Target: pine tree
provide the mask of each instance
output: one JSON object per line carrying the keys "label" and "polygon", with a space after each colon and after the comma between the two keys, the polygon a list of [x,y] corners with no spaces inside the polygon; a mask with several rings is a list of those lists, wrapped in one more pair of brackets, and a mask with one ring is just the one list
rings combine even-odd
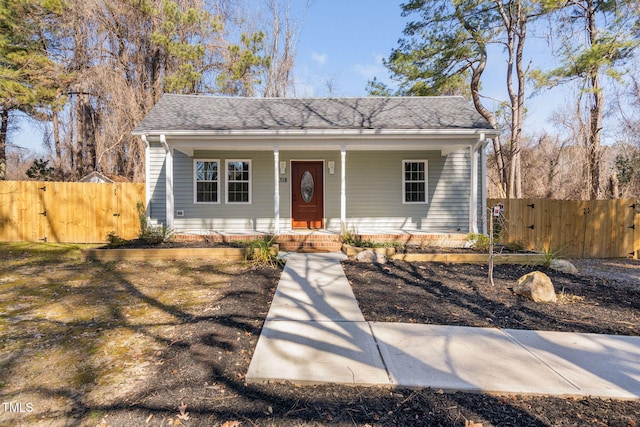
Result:
{"label": "pine tree", "polygon": [[45,20],[62,6],[55,1],[41,2],[34,0],[1,0],[0,5],[0,127],[0,180],[6,179],[6,164],[7,132],[12,111],[18,110],[40,119],[51,106],[59,102],[59,91],[56,66],[47,55],[45,35]]}

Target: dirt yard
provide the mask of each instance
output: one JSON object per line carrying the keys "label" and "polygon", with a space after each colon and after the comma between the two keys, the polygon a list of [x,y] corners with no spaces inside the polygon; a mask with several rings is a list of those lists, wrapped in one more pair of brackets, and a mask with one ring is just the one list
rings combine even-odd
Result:
{"label": "dirt yard", "polygon": [[[554,426],[587,425],[637,426],[640,421],[640,402],[473,394],[447,394],[434,390],[397,390],[333,386],[298,387],[291,384],[245,385],[244,378],[281,271],[251,266],[194,261],[97,263],[80,261],[79,249],[71,246],[0,244],[0,394],[3,404],[0,414],[0,425],[93,426],[281,426],[368,426],[415,425],[465,426],[466,421],[483,425]],[[390,320],[431,322],[464,317],[479,325],[503,325],[505,317],[513,317],[526,325],[528,321],[544,322],[546,314],[539,311],[535,317],[516,317],[527,304],[508,294],[502,294],[502,311],[472,306],[471,293],[485,294],[483,269],[460,268],[446,273],[453,278],[459,274],[466,287],[445,293],[444,268],[439,266],[388,264],[383,267],[349,264],[345,267],[357,291],[368,285],[367,294],[378,292],[386,286],[370,284],[383,276],[395,294],[412,291],[429,300],[429,287],[439,287],[441,300],[446,299],[459,314],[448,316],[444,308],[435,318],[420,308],[416,297],[393,300],[393,308],[386,310],[360,296],[366,317],[374,313]],[[591,277],[588,281],[562,275],[567,300],[559,308],[580,304],[613,312],[600,327],[600,315],[567,320],[562,328],[606,329],[607,333],[638,334],[638,288]],[[508,282],[509,267],[496,272]],[[612,294],[620,286],[627,291]],[[481,301],[487,304],[491,298],[485,295]]]}

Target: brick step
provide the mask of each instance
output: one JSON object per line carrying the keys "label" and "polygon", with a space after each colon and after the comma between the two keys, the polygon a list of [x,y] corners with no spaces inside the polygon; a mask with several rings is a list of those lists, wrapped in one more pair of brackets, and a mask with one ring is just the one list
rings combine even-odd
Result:
{"label": "brick step", "polygon": [[340,236],[336,235],[316,234],[312,234],[306,235],[302,234],[300,235],[280,235],[277,240],[280,250],[291,252],[299,251],[310,252],[336,252],[341,250],[342,245]]}

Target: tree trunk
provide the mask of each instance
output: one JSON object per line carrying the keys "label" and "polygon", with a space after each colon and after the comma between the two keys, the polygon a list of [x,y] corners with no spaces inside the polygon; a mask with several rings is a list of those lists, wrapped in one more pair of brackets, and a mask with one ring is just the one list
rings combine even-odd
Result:
{"label": "tree trunk", "polygon": [[[517,1],[507,9],[503,7],[501,1],[497,3],[506,30],[508,59],[507,64],[507,88],[510,104],[510,127],[509,162],[509,176],[507,182],[507,198],[522,198],[521,159],[521,148],[523,117],[525,93],[525,72],[522,65],[523,53],[526,35],[527,16],[523,9],[521,1]],[[516,86],[514,88],[514,71],[515,71]]]}
{"label": "tree trunk", "polygon": [[84,158],[83,154],[84,150],[84,117],[85,119],[84,110],[84,101],[83,96],[79,92],[76,96],[76,128],[75,132],[76,136],[75,155],[76,164],[74,170],[71,171],[76,177],[80,177],[84,175]]}
{"label": "tree trunk", "polygon": [[52,114],[53,137],[54,143],[54,149],[56,158],[55,161],[58,169],[62,169],[62,154],[60,138],[59,119],[58,113],[55,110]]}
{"label": "tree trunk", "polygon": [[525,85],[526,71],[523,66],[523,55],[526,37],[527,25],[527,16],[521,3],[519,1],[518,14],[518,25],[516,26],[517,36],[516,61],[516,69],[518,89],[516,103],[517,107],[516,112],[517,119],[514,125],[515,134],[514,143],[517,147],[514,163],[515,172],[514,176],[515,198],[523,198],[522,187],[521,158],[522,140],[522,129],[524,118]]}
{"label": "tree trunk", "polygon": [[82,129],[84,144],[84,150],[85,158],[83,175],[98,169],[96,163],[97,159],[96,140],[96,125],[95,123],[96,119],[94,110],[88,101],[88,95],[84,95],[87,99],[83,105],[83,129]]}
{"label": "tree trunk", "polygon": [[3,108],[0,114],[0,180],[6,180],[6,154],[7,138],[9,118],[9,109]]}
{"label": "tree trunk", "polygon": [[[592,200],[597,199],[600,194],[600,162],[601,158],[600,145],[602,126],[604,97],[599,76],[600,70],[598,65],[594,65],[593,69],[589,73],[590,96],[592,104],[589,107],[589,123],[588,148],[587,152],[589,173],[590,177],[590,190],[589,195]],[[590,46],[593,46],[597,41],[596,7],[593,0],[587,0],[586,16],[588,25],[589,39]]]}

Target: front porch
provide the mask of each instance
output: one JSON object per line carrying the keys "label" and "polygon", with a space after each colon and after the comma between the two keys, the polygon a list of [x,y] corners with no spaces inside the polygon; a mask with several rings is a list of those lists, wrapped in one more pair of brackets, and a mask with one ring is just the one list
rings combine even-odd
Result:
{"label": "front porch", "polygon": [[[380,243],[393,242],[398,242],[406,245],[422,247],[463,247],[468,239],[468,234],[456,232],[429,232],[394,230],[363,230],[355,233],[351,233],[351,237],[357,240],[368,241]],[[324,230],[287,230],[278,235],[277,240],[280,250],[289,252],[308,251],[339,252],[342,246],[342,237],[340,233]],[[254,240],[272,236],[272,234],[255,231],[231,231],[227,232],[211,232],[204,234],[177,233],[174,237],[177,241],[196,241],[216,243],[224,243]]]}

